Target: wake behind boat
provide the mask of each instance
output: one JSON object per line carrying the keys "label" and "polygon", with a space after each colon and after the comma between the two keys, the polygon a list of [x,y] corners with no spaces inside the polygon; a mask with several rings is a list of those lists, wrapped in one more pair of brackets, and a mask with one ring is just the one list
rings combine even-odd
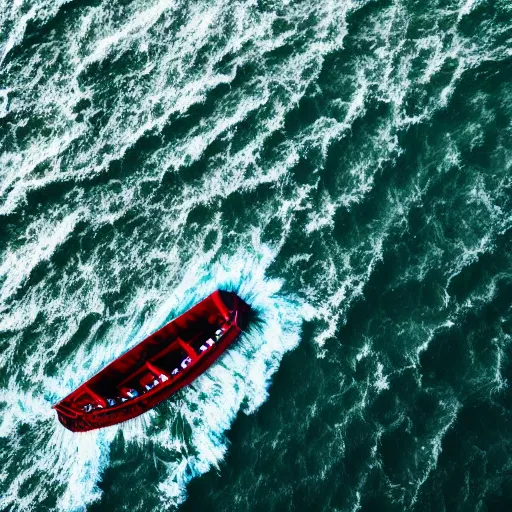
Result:
{"label": "wake behind boat", "polygon": [[57,410],[59,421],[68,429],[75,432],[83,432],[119,423],[135,417],[145,412],[193,381],[208,368],[238,336],[246,326],[250,307],[233,292],[217,290],[183,314],[170,322],[108,365],[66,397],[52,407]]}

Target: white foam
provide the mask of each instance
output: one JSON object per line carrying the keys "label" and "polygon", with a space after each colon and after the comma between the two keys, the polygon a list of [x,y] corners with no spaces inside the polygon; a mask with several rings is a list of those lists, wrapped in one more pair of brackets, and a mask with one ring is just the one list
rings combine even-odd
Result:
{"label": "white foam", "polygon": [[12,21],[12,29],[8,35],[2,49],[2,53],[0,56],[0,66],[13,48],[20,44],[23,39],[27,26],[30,21],[39,20],[40,24],[55,15],[59,8],[69,0],[58,0],[51,4],[48,2],[33,2],[29,10],[24,12],[23,0],[15,0],[11,5],[10,11],[7,15],[7,7],[2,6],[2,10],[1,14]]}
{"label": "white foam", "polygon": [[8,112],[9,97],[8,96],[10,90],[11,89],[8,88],[4,89],[0,89],[0,98],[2,98],[2,104],[0,107],[0,119],[6,116]]}
{"label": "white foam", "polygon": [[445,435],[454,424],[457,418],[461,405],[455,398],[452,398],[449,403],[442,400],[439,401],[439,409],[445,413],[444,420],[444,424],[440,425],[438,431],[428,443],[428,451],[426,451],[427,460],[425,461],[426,468],[422,475],[416,480],[415,485],[414,493],[412,497],[410,505],[413,506],[417,501],[420,490],[429,477],[432,472],[437,466],[438,460],[442,450],[442,442]]}
{"label": "white foam", "polygon": [[464,3],[460,9],[458,15],[457,20],[459,21],[465,16],[471,13],[481,2],[481,0],[462,0],[465,2]]}
{"label": "white foam", "polygon": [[380,362],[377,364],[376,379],[374,383],[374,387],[378,390],[378,392],[389,389],[389,385],[388,376],[383,374],[383,372],[384,366]]}
{"label": "white foam", "polygon": [[[8,299],[30,274],[39,263],[48,259],[67,238],[74,229],[81,217],[83,218],[83,211],[76,211],[53,223],[49,223],[44,220],[38,222],[39,226],[32,225],[25,234],[26,243],[17,249],[5,248],[0,265],[0,276],[6,277],[0,290],[0,303],[5,303]],[[10,316],[4,316],[0,322],[0,330],[12,330],[16,327],[20,327],[19,309]]]}
{"label": "white foam", "polygon": [[356,356],[356,359],[358,362],[367,357],[371,352],[370,344],[368,342],[363,345],[363,346]]}

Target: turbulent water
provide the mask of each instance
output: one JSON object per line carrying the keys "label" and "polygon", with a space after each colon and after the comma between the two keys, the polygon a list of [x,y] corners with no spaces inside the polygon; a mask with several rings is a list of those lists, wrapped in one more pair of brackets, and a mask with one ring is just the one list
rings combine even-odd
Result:
{"label": "turbulent water", "polygon": [[[512,2],[508,0],[323,0],[189,0],[0,0],[0,511],[286,511],[504,511],[512,509]],[[117,356],[218,287],[235,290],[258,310],[259,319],[224,356],[193,384],[152,411],[128,423],[85,434],[71,434],[59,424],[50,406]]]}

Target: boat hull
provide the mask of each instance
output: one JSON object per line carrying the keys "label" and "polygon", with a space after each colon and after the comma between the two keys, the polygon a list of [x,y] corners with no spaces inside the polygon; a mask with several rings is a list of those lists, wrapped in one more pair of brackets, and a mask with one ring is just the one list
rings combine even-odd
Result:
{"label": "boat hull", "polygon": [[[144,340],[135,347],[115,360],[69,395],[53,406],[57,410],[58,418],[62,425],[74,432],[83,432],[117,424],[139,416],[192,382],[213,364],[238,337],[247,324],[250,307],[233,292],[216,291],[185,313],[167,324]],[[122,403],[119,397],[109,399],[103,389],[116,390],[111,395],[120,394],[126,381],[137,382],[147,380],[153,377],[155,385],[150,391],[145,391],[142,385],[138,385],[137,397],[133,398],[124,395]],[[180,349],[186,356],[189,366],[184,369],[178,366],[179,373],[171,375],[170,367],[164,367],[163,362]],[[184,332],[189,335],[194,322],[202,327],[186,343],[181,337]],[[217,326],[218,338],[209,335]],[[117,401],[113,407],[108,406],[108,400]],[[199,347],[196,354],[194,346]],[[83,406],[84,400],[90,402]]]}

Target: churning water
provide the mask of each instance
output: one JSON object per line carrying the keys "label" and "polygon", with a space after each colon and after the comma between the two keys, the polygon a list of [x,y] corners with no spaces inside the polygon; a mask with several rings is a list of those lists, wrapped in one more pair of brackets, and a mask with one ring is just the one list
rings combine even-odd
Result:
{"label": "churning water", "polygon": [[[426,2],[407,0],[246,0],[0,0],[0,511],[210,510],[215,511],[504,511],[512,509],[512,266],[512,2],[508,0],[450,0]],[[77,436],[63,429],[50,405],[155,329],[219,287],[234,289],[255,307],[261,320],[195,383],[150,412],[125,424]]]}

